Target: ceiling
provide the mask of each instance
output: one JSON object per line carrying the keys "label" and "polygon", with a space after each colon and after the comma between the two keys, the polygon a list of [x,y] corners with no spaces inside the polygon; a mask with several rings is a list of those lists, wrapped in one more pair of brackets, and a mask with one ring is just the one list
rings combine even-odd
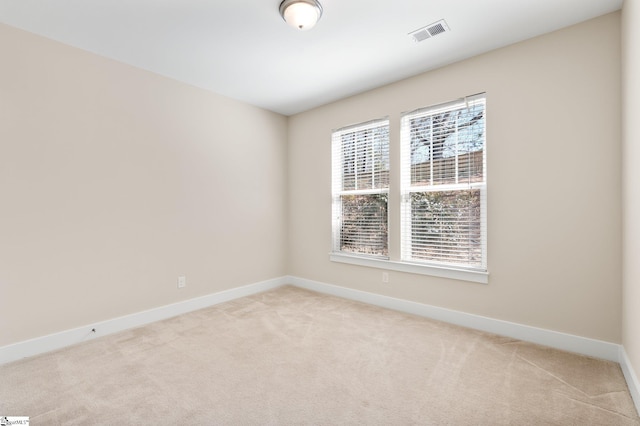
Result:
{"label": "ceiling", "polygon": [[[312,30],[300,32],[285,24],[278,12],[279,0],[0,0],[0,22],[233,98],[286,115],[290,115],[485,52],[620,9],[623,0],[321,0],[324,12],[321,20]],[[444,18],[451,31],[416,44],[408,33]]]}

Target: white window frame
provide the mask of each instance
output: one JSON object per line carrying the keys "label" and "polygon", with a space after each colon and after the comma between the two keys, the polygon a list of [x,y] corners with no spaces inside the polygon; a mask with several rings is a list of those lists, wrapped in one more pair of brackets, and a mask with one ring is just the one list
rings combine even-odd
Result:
{"label": "white window frame", "polygon": [[[342,196],[361,195],[383,194],[387,196],[387,220],[386,227],[389,228],[388,206],[389,184],[382,188],[348,189],[343,189],[343,156],[342,137],[346,134],[359,132],[380,127],[386,127],[389,131],[389,120],[387,116],[384,118],[365,122],[332,131],[332,255],[344,255],[350,257],[360,257],[370,259],[374,259],[385,260],[389,259],[389,255],[383,255],[359,253],[354,253],[346,251],[342,251],[341,244],[342,234]],[[387,230],[386,246],[388,252],[389,239]],[[388,138],[386,149],[388,155],[390,141]],[[372,172],[372,180],[375,179],[375,172]],[[390,172],[387,168],[386,173]],[[387,164],[389,160],[387,157]]]}
{"label": "white window frame", "polygon": [[[484,109],[484,115],[486,124],[486,99],[484,94],[479,94],[462,100],[421,109],[403,114],[401,120],[401,251],[401,259],[405,262],[422,264],[431,266],[473,271],[481,273],[487,273],[487,207],[486,186],[487,182],[486,157],[486,126],[483,131],[484,139],[482,154],[482,182],[459,182],[457,142],[454,158],[455,170],[455,183],[445,184],[434,184],[433,173],[433,166],[429,167],[432,175],[430,184],[421,186],[411,185],[411,139],[409,121],[418,117],[428,117],[477,105],[482,105]],[[450,261],[426,260],[414,258],[412,251],[412,216],[411,195],[415,193],[436,192],[450,192],[460,190],[480,190],[480,242],[481,258],[479,266],[462,263],[454,263]]]}
{"label": "white window frame", "polygon": [[[471,268],[455,265],[434,264],[402,260],[402,247],[399,253],[394,253],[389,245],[389,256],[379,257],[356,254],[336,250],[336,243],[339,239],[341,206],[336,202],[336,180],[335,169],[340,167],[340,162],[336,163],[337,157],[334,150],[336,145],[332,144],[332,194],[333,198],[332,209],[332,250],[329,254],[330,261],[335,262],[381,269],[385,271],[395,271],[405,273],[452,279],[483,284],[488,284],[489,274],[486,261],[487,251],[486,247],[487,235],[486,224],[487,218],[486,175],[486,128],[483,167],[483,173],[485,177],[485,186],[481,195],[481,205],[484,228],[482,237],[483,245],[484,269]],[[389,201],[396,199],[400,200],[399,212],[402,213],[402,187],[399,193],[390,180],[390,187],[385,191],[390,192]],[[450,103],[439,105],[439,107],[450,107],[454,105],[461,105],[473,99],[477,96],[481,96],[486,100],[486,94],[480,94],[461,99]],[[401,164],[393,159],[393,150],[390,145],[390,174],[394,175],[393,168]],[[393,233],[398,233],[402,241],[401,227],[396,229],[388,222],[388,241]],[[389,139],[390,144],[399,139],[390,134]],[[388,203],[388,211],[391,212],[395,207]],[[403,171],[401,166],[399,176],[403,179]],[[381,120],[359,124],[364,125]],[[485,105],[485,120],[486,118],[486,103]],[[354,129],[359,125],[349,127]],[[390,282],[394,282],[392,276]]]}

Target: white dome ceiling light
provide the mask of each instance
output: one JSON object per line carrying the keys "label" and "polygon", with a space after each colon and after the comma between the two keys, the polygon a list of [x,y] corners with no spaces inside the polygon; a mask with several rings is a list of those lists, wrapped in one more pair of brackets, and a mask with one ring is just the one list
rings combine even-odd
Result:
{"label": "white dome ceiling light", "polygon": [[283,0],[279,7],[279,11],[284,20],[293,27],[300,30],[308,30],[315,26],[322,15],[323,10],[321,4],[316,0]]}

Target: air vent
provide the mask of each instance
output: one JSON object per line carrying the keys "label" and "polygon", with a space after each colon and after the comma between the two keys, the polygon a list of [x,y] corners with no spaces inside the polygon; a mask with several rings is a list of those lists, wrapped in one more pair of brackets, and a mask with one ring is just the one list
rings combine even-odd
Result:
{"label": "air vent", "polygon": [[433,23],[409,33],[410,36],[412,36],[415,42],[420,42],[440,34],[450,31],[450,30],[444,19]]}

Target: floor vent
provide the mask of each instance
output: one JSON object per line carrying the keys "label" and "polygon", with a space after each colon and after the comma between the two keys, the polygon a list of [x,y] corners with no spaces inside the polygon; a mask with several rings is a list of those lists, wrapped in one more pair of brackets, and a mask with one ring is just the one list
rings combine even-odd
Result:
{"label": "floor vent", "polygon": [[420,42],[440,34],[450,31],[450,30],[445,20],[441,20],[434,23],[428,25],[422,28],[416,30],[409,33],[410,36],[412,36],[415,42]]}

